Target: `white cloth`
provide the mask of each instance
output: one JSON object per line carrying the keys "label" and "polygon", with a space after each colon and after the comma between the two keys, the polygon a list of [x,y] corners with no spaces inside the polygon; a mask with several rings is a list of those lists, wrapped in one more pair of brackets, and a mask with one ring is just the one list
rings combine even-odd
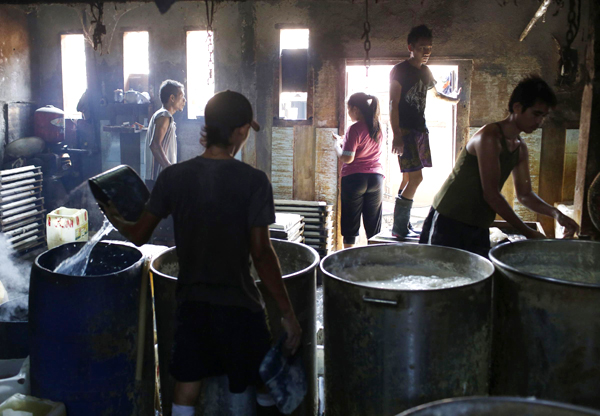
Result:
{"label": "white cloth", "polygon": [[188,406],[178,405],[173,403],[172,406],[172,411],[171,415],[174,416],[194,416],[195,412],[195,408],[192,406]]}
{"label": "white cloth", "polygon": [[[147,133],[148,146],[150,146],[154,138],[156,120],[162,117],[169,117],[169,126],[162,141],[161,146],[166,155],[169,162],[173,164],[177,162],[176,124],[171,114],[163,107],[154,113],[149,123]],[[159,163],[155,159],[150,150],[149,150],[151,161],[150,166],[150,170],[147,178],[155,181],[162,169]]]}

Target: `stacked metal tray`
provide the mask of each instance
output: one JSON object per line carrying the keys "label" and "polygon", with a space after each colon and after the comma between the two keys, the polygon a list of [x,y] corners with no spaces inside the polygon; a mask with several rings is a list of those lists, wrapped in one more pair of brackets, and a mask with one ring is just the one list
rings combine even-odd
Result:
{"label": "stacked metal tray", "polygon": [[276,222],[269,227],[271,237],[274,238],[300,243],[304,243],[304,217],[297,214],[281,213],[277,212],[276,215]]}
{"label": "stacked metal tray", "polygon": [[46,244],[45,240],[44,201],[42,195],[42,187],[43,175],[40,167],[31,165],[13,169],[0,171],[0,230],[6,237],[16,252],[22,253]]}
{"label": "stacked metal tray", "polygon": [[312,247],[323,257],[327,255],[333,250],[334,244],[334,230],[332,214],[332,206],[323,201],[275,200],[275,208],[277,213],[282,213],[297,214],[304,217],[304,243]]}

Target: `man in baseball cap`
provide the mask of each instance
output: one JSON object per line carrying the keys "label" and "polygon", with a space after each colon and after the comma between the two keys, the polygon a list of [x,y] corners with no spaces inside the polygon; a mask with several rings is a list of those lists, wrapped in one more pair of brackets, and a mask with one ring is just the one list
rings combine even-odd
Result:
{"label": "man in baseball cap", "polygon": [[279,263],[270,241],[268,226],[275,222],[275,210],[271,185],[265,173],[233,158],[246,142],[251,128],[258,132],[260,127],[254,119],[251,104],[242,94],[230,90],[216,93],[208,102],[205,109],[205,126],[202,137],[207,150],[198,157],[169,166],[160,173],[145,210],[135,224],[125,221],[109,209],[105,209],[110,219],[120,232],[137,245],[146,243],[161,219],[172,215],[179,265],[177,285],[177,317],[170,371],[176,381],[172,411],[173,416],[192,416],[200,393],[201,379],[227,374],[231,393],[241,393],[249,386],[259,387],[257,415],[275,414],[275,403],[265,390],[259,372],[261,362],[271,347],[271,336],[266,320],[265,303],[250,272],[249,261],[251,257],[259,277],[278,305],[282,316],[282,324],[287,336],[284,346],[293,355],[299,346],[302,332],[283,282]]}

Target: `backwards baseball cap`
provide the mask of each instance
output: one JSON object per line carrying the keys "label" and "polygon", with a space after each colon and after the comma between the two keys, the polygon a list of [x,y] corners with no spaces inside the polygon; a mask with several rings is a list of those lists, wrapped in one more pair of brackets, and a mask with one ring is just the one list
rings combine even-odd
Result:
{"label": "backwards baseball cap", "polygon": [[207,103],[205,110],[205,122],[206,126],[215,127],[229,127],[234,129],[249,124],[256,131],[260,131],[260,125],[254,120],[252,106],[245,96],[237,92],[227,90],[216,93]]}

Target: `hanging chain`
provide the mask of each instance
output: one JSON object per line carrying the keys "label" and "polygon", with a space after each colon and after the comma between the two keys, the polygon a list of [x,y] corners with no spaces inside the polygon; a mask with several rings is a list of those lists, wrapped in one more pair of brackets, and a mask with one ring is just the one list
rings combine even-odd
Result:
{"label": "hanging chain", "polygon": [[368,8],[368,1],[370,0],[365,0],[365,9],[366,19],[364,23],[364,31],[360,39],[364,39],[365,60],[364,60],[366,71],[366,75],[368,78],[368,73],[370,65],[370,61],[369,52],[371,48],[371,42],[369,37],[371,28],[369,21]]}
{"label": "hanging chain", "polygon": [[[580,26],[581,12],[581,0],[570,0],[569,5],[568,19],[569,27],[566,34],[567,49],[571,47],[572,43],[577,35]],[[578,3],[576,11],[576,2]]]}
{"label": "hanging chain", "polygon": [[212,27],[214,15],[215,0],[210,0],[210,6],[209,4],[209,0],[205,0],[206,11],[207,19],[207,45],[209,58],[208,61],[208,74],[207,85],[211,85],[211,80],[212,82],[214,77],[213,70],[214,65],[213,56],[214,47],[213,36],[213,27]]}
{"label": "hanging chain", "polygon": [[[92,36],[94,50],[98,50],[97,49],[99,45],[102,52],[102,38],[106,33],[106,28],[103,22],[104,5],[101,1],[96,1],[91,3],[90,4],[91,13],[92,17],[91,24],[95,25],[94,30]],[[97,14],[95,13],[95,9],[97,10]]]}

